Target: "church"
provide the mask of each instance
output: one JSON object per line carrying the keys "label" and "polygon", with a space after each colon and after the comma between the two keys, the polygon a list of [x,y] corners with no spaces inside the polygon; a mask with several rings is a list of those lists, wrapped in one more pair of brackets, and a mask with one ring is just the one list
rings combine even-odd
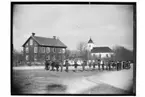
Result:
{"label": "church", "polygon": [[91,38],[90,38],[87,44],[87,49],[89,53],[88,54],[88,59],[90,60],[94,59],[92,60],[98,59],[102,59],[100,60],[104,59],[108,59],[112,57],[114,53],[113,52],[109,47],[105,46],[101,47],[97,47],[94,43]]}

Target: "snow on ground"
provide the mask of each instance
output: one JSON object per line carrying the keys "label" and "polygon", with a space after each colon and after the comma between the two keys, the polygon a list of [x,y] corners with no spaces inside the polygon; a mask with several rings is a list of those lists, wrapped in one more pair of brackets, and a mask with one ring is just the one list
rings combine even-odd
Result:
{"label": "snow on ground", "polygon": [[18,67],[13,67],[14,70],[26,70],[39,69],[44,69],[46,67],[42,66],[22,66]]}
{"label": "snow on ground", "polygon": [[[98,86],[99,88],[99,85],[103,84],[107,84],[111,86],[125,90],[129,90],[133,83],[133,65],[130,66],[132,66],[131,69],[126,70],[126,69],[118,71],[104,71],[101,73],[97,74],[97,73],[86,77],[86,75],[84,78],[84,75],[80,76],[81,77],[74,78],[70,76],[70,78],[63,80],[62,79],[62,84],[65,85],[67,85],[67,90],[64,92],[69,93],[82,93],[82,92]],[[14,67],[13,69],[19,70],[34,69],[44,69],[44,66],[33,66],[29,67],[27,66],[25,67]],[[70,70],[74,69],[74,67],[69,67]],[[81,66],[77,67],[80,69],[81,69]],[[66,74],[65,72],[62,73]],[[86,68],[88,68],[87,66]],[[52,73],[54,73],[53,71]],[[77,74],[76,72],[75,74]]]}
{"label": "snow on ground", "polygon": [[115,71],[109,72],[105,72],[100,75],[95,75],[87,77],[84,77],[76,79],[70,79],[66,82],[63,82],[68,84],[65,84],[69,87],[68,88],[66,92],[71,93],[80,93],[86,90],[90,89],[94,87],[97,87],[97,85],[102,84],[104,83],[115,87],[118,88],[128,91],[130,91],[130,90],[133,85],[133,67],[130,68],[132,69],[127,70]]}
{"label": "snow on ground", "polygon": [[124,90],[130,90],[133,84],[133,72],[130,70],[122,70],[120,71],[115,71],[107,73],[107,72],[98,77],[99,76],[92,75],[94,76],[89,77],[90,80],[95,81],[95,82],[99,80],[100,81],[102,82],[113,86]]}
{"label": "snow on ground", "polygon": [[[14,70],[26,70],[39,69],[44,69],[46,67],[44,66],[23,66],[19,67],[13,67]],[[73,70],[74,68],[74,66],[69,66],[69,70]],[[82,69],[82,66],[78,66],[78,69]],[[89,68],[89,66],[84,67],[87,68]],[[65,67],[64,68],[65,70]]]}
{"label": "snow on ground", "polygon": [[93,87],[94,87],[99,84],[99,81],[97,85],[97,83],[92,83],[94,82],[88,81],[85,77],[81,77],[81,78],[66,80],[66,82],[65,80],[63,84],[67,85],[67,88],[66,93],[80,93]]}
{"label": "snow on ground", "polygon": [[[118,88],[120,88],[124,90],[130,90],[133,85],[133,65],[131,65],[132,67],[128,70],[125,69],[120,71],[114,71],[107,73],[107,72],[103,74],[99,77],[99,79],[101,82],[109,84]],[[92,78],[92,80],[96,80],[94,79],[98,80],[98,78]]]}

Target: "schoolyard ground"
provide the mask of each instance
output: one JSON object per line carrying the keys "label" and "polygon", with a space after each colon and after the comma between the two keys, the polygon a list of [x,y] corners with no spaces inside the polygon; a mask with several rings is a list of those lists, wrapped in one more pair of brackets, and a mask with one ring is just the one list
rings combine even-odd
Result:
{"label": "schoolyard ground", "polygon": [[52,71],[48,71],[44,70],[44,66],[37,66],[27,67],[29,66],[21,67],[15,67],[13,68],[12,81],[12,94],[128,94],[132,93],[133,89],[133,64],[132,64],[130,69],[126,69],[118,71],[114,70],[113,71],[101,70],[100,71],[96,69],[94,70],[89,70],[88,66],[87,68],[86,66],[86,71],[81,71],[81,67],[79,65],[78,70],[77,72],[72,71],[75,69],[73,67],[69,67],[70,71],[68,72],[63,71],[63,72]]}

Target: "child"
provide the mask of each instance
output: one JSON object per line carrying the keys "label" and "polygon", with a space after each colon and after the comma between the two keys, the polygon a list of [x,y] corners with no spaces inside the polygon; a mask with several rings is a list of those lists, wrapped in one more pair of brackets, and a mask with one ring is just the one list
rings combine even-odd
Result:
{"label": "child", "polygon": [[74,65],[75,71],[76,72],[77,71],[77,67],[78,65],[76,61]]}

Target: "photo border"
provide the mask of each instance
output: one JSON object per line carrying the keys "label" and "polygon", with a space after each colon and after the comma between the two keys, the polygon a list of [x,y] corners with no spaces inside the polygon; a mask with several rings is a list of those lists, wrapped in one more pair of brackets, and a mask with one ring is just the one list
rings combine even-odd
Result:
{"label": "photo border", "polygon": [[[11,95],[27,95],[40,96],[44,95],[42,96],[136,96],[136,69],[137,71],[136,66],[136,55],[137,47],[136,49],[137,41],[136,43],[137,39],[137,33],[136,35],[137,28],[136,24],[137,26],[136,22],[137,23],[136,17],[137,19],[136,10],[136,2],[93,2],[95,1],[89,2],[85,2],[87,1],[83,2],[82,1],[80,2],[75,2],[77,1],[71,2],[73,1],[69,2],[61,2],[63,1],[55,2],[45,2],[47,1],[41,2],[18,2],[12,1],[10,4],[11,8],[10,13],[11,17],[10,15],[10,25],[11,29],[10,34],[11,32],[10,39],[10,53],[11,51],[10,55],[11,55],[10,57],[11,61],[10,59],[11,65],[10,64],[11,69],[10,67],[11,74],[10,79],[11,79],[10,83]],[[13,61],[13,57],[12,59],[13,55],[13,13],[14,5],[17,4],[41,4],[46,5],[47,3],[47,5],[51,4],[56,5],[60,4],[67,5],[90,5],[88,4],[97,5],[133,5],[133,58],[134,62],[133,71],[133,93],[131,94],[14,94],[12,93],[13,83],[12,85],[13,81],[13,66],[12,68]]]}

